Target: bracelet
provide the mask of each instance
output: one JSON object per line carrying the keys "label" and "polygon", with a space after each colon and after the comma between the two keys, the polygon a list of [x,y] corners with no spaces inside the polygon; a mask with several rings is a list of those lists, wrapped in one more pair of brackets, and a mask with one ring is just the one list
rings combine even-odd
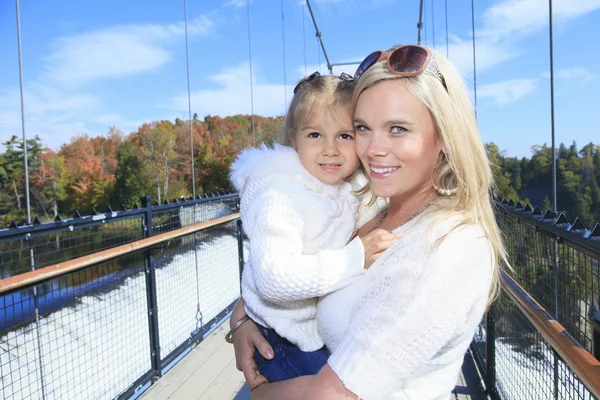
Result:
{"label": "bracelet", "polygon": [[232,338],[233,335],[240,326],[251,318],[248,315],[244,315],[243,317],[238,320],[226,335],[224,340],[228,343],[233,343]]}

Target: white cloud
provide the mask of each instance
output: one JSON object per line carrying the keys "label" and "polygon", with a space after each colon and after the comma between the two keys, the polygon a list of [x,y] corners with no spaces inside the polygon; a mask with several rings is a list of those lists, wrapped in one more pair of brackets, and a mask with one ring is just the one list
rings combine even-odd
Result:
{"label": "white cloud", "polygon": [[[487,40],[476,41],[476,56],[477,70],[480,71],[486,70],[517,57],[521,54],[514,44],[507,43],[493,43]],[[449,46],[449,58],[461,72],[472,71],[473,65],[473,45],[471,40],[467,40],[455,39]]]}
{"label": "white cloud", "polygon": [[[516,34],[523,35],[537,30],[547,25],[548,21],[549,9],[547,0],[506,0],[500,2],[486,10],[483,16],[484,22],[484,28],[481,33],[484,37],[496,38],[507,37]],[[553,18],[560,22],[572,19],[600,9],[600,0],[580,0],[576,1],[566,0],[555,0],[553,3]]]}
{"label": "white cloud", "polygon": [[[225,116],[239,114],[251,114],[250,81],[248,63],[242,63],[232,67],[224,69],[221,73],[213,75],[208,79],[215,84],[215,88],[192,91],[191,95],[192,113],[197,113],[200,118],[206,115],[216,115]],[[293,90],[299,79],[305,76],[304,65],[294,69],[294,79],[288,79],[287,87],[282,84],[275,84],[267,82],[262,75],[260,66],[253,64],[253,83],[254,113],[259,115],[270,116],[282,115],[286,113],[285,96],[287,91],[288,106],[292,96]],[[183,92],[171,98],[168,102],[157,106],[167,109],[172,110],[180,115],[187,115],[188,109],[188,101],[187,94]],[[356,68],[355,64],[348,66],[338,66],[333,68],[333,73],[338,76],[342,72],[353,74]],[[309,64],[306,69],[309,75],[320,68],[317,64]],[[327,66],[323,64],[320,69],[323,74],[328,74]]]}
{"label": "white cloud", "polygon": [[[86,133],[93,135],[105,134],[108,130],[108,126],[115,125],[126,132],[136,129],[139,123],[127,119],[117,113],[108,112],[107,107],[100,97],[93,94],[54,88],[49,86],[37,83],[32,83],[26,87],[24,95],[25,101],[26,134],[29,138],[39,135],[43,143],[53,149],[58,149],[61,144],[68,142],[71,137]],[[11,135],[21,135],[21,121],[19,91],[15,89],[11,90],[0,89],[0,143],[6,141]],[[99,126],[104,126],[100,131],[94,131]]]}
{"label": "white cloud", "polygon": [[[94,79],[125,76],[155,70],[166,64],[172,58],[168,47],[173,41],[184,34],[184,22],[179,22],[171,25],[132,25],[118,26],[72,36],[62,37],[53,40],[50,46],[51,52],[44,60],[44,78],[62,84],[80,84]],[[203,15],[191,21],[188,25],[188,34],[193,35],[205,35],[210,34],[216,22]]]}
{"label": "white cloud", "polygon": [[[373,7],[378,7],[393,4],[395,0],[317,0],[313,1],[318,5],[338,5],[345,4],[346,7],[353,5],[358,4],[362,6]],[[303,4],[300,1],[299,4]]]}
{"label": "white cloud", "polygon": [[535,90],[538,84],[538,79],[511,79],[505,81],[489,84],[481,85],[478,89],[478,96],[481,98],[488,98],[496,102],[497,105],[501,106],[505,106],[516,102]]}
{"label": "white cloud", "polygon": [[[43,71],[37,79],[25,84],[25,106],[26,132],[28,137],[39,135],[43,143],[55,149],[75,135],[86,133],[93,135],[105,134],[111,124],[126,132],[135,130],[142,122],[131,120],[112,110],[101,97],[90,91],[88,84],[99,79],[114,78],[152,71],[165,65],[171,58],[170,48],[185,32],[184,21],[165,25],[148,24],[144,25],[124,25],[58,38],[51,41],[49,54],[43,58]],[[21,120],[19,91],[15,88],[0,88],[0,141],[5,141],[12,135],[21,133]],[[188,31],[191,36],[210,35],[216,24],[215,20],[203,15],[189,21]]]}
{"label": "white cloud", "polygon": [[[528,35],[539,32],[548,25],[548,0],[500,0],[483,12],[483,24],[476,32],[477,70],[481,71],[493,68],[520,55],[521,51],[518,45],[519,41]],[[555,22],[566,22],[595,11],[600,10],[600,0],[579,0],[575,2],[568,0],[553,0],[553,15]],[[454,37],[449,47],[450,58],[463,73],[472,70],[472,42],[471,37],[467,38]]]}
{"label": "white cloud", "polygon": [[230,0],[228,1],[227,1],[222,5],[227,6],[231,6],[237,8],[245,7],[247,4],[247,0]]}
{"label": "white cloud", "polygon": [[[584,85],[599,78],[600,78],[600,74],[583,67],[570,67],[559,69],[554,71],[555,78],[558,79],[576,81],[580,85]],[[550,78],[550,72],[546,72],[542,75],[546,78]]]}
{"label": "white cloud", "polygon": [[[227,68],[221,73],[211,76],[210,80],[215,83],[216,88],[199,90],[191,92],[192,113],[196,113],[201,117],[207,114],[225,116],[239,114],[251,114],[250,85],[248,63],[243,63],[233,67]],[[253,85],[254,113],[259,115],[270,116],[282,115],[286,113],[284,92],[285,86],[281,84],[273,84],[262,81],[262,76],[256,74],[261,68],[253,63],[254,70]],[[159,106],[187,115],[188,101],[186,92],[173,97],[168,103]],[[288,103],[295,83],[287,86]]]}

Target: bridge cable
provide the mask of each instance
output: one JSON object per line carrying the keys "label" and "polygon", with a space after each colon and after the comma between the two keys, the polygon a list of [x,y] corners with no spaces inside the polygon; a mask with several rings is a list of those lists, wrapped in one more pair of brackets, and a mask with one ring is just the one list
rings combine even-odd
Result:
{"label": "bridge cable", "polygon": [[435,14],[434,10],[435,8],[434,4],[434,0],[431,0],[431,9],[432,27],[432,32],[433,48],[435,49],[436,46],[435,41]]}
{"label": "bridge cable", "polygon": [[[19,0],[15,0],[17,23],[17,48],[19,56],[19,86],[21,93],[21,129],[23,132],[23,158],[25,181],[25,199],[27,210],[27,224],[31,226],[31,204],[29,196],[29,164],[27,156],[27,138],[25,132],[25,102],[23,94],[23,59],[21,49],[21,11],[19,7]],[[38,353],[40,376],[42,395],[42,399],[46,399],[46,386],[44,376],[44,365],[42,361],[42,347],[40,339],[41,335],[40,330],[40,313],[38,303],[38,299],[37,286],[33,286],[33,300],[35,311],[36,342]],[[32,246],[29,250],[29,257],[32,271],[35,271],[35,257]]]}
{"label": "bridge cable", "polygon": [[[322,39],[322,32],[319,31],[317,23],[313,13],[311,5],[309,0],[305,0],[307,5],[316,31],[316,35],[322,49],[327,65],[328,71],[329,69],[330,74],[333,74],[333,67],[331,63],[329,61]],[[320,60],[320,53],[319,55],[319,60]],[[319,65],[320,65],[320,61],[319,61]]]}
{"label": "bridge cable", "polygon": [[419,13],[419,20],[417,25],[418,31],[417,45],[421,45],[421,31],[423,27],[423,10],[424,4],[423,0],[420,0]]}
{"label": "bridge cable", "polygon": [[[24,172],[25,183],[26,201],[27,224],[31,226],[31,215],[29,187],[28,164],[28,153],[26,136],[24,104],[23,77],[22,59],[19,0],[16,0],[16,20],[19,67],[21,118],[23,142]],[[36,341],[38,354],[41,388],[42,399],[46,399],[45,386],[45,382],[42,353],[39,310],[37,286],[33,286],[35,316],[36,336]],[[35,270],[35,262],[33,246],[30,250],[30,259],[31,271]]]}
{"label": "bridge cable", "polygon": [[248,42],[249,65],[250,79],[250,89],[251,111],[251,124],[252,138],[253,146],[256,147],[255,126],[254,104],[253,101],[253,75],[252,62],[251,39],[250,11],[250,0],[247,0],[247,20]]}
{"label": "bridge cable", "polygon": [[448,11],[447,0],[445,0],[445,23],[446,43],[446,58],[449,58],[449,53],[448,34]]}
{"label": "bridge cable", "polygon": [[303,1],[302,6],[303,4],[302,11],[303,9],[302,16],[302,20],[303,36],[303,40],[304,60],[305,76],[307,76],[307,58],[306,43],[305,22],[305,16],[306,18],[305,9],[305,4]]}
{"label": "bridge cable", "polygon": [[28,162],[28,153],[26,135],[24,105],[22,62],[21,40],[20,29],[20,17],[19,0],[16,0],[17,31],[18,46],[19,68],[20,89],[21,111],[21,120],[22,128],[23,146],[24,168],[25,189],[26,195],[26,204],[27,224],[31,224],[31,217],[30,196],[29,185]]}
{"label": "bridge cable", "polygon": [[549,0],[549,26],[550,60],[550,84],[551,106],[551,119],[552,153],[552,178],[553,204],[554,212],[558,213],[557,192],[557,179],[556,158],[555,135],[555,123],[554,100],[554,79],[553,36],[553,11],[552,0]]}
{"label": "bridge cable", "polygon": [[[318,68],[319,72],[322,72],[321,67],[321,60],[320,51],[318,47],[318,45],[317,45],[318,61]],[[317,40],[318,42],[318,37]]]}
{"label": "bridge cable", "polygon": [[[195,198],[196,194],[194,169],[193,136],[192,129],[194,120],[192,120],[191,111],[191,90],[190,79],[189,56],[187,12],[187,0],[184,0],[185,40],[186,38],[186,59],[187,73],[188,95],[188,107],[190,130],[190,142],[192,161],[192,171],[193,195]],[[194,250],[196,282],[197,301],[196,320],[196,331],[203,329],[203,316],[200,305],[200,281],[198,259],[198,251],[197,234],[194,232]],[[198,205],[194,205],[192,208],[192,219],[195,223],[200,222],[196,220],[196,213]]]}
{"label": "bridge cable", "polygon": [[471,4],[472,34],[472,43],[473,51],[472,49],[473,57],[473,74],[474,96],[474,106],[476,120],[478,115],[477,104],[477,97],[476,74],[476,54],[475,31],[474,7],[474,0],[471,0]]}
{"label": "bridge cable", "polygon": [[428,3],[424,2],[424,6],[423,11],[425,23],[424,26],[424,39],[425,45],[428,45],[428,37],[427,33],[428,29],[427,12],[427,4]]}
{"label": "bridge cable", "polygon": [[193,197],[196,198],[196,188],[195,177],[194,158],[193,135],[193,125],[191,109],[191,93],[190,76],[189,55],[188,32],[187,5],[187,0],[184,0],[184,9],[185,31],[186,57],[187,79],[188,103],[188,114],[190,130],[189,129],[190,137],[191,170],[192,180]]}
{"label": "bridge cable", "polygon": [[282,37],[283,64],[284,78],[284,83],[285,105],[285,111],[287,114],[287,78],[286,61],[285,40],[284,17],[284,4],[283,0],[279,3],[281,4]]}

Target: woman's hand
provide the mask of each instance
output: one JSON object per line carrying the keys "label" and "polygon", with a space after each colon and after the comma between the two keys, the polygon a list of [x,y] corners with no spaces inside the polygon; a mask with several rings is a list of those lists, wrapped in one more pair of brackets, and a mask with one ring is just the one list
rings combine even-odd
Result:
{"label": "woman's hand", "polygon": [[254,352],[256,348],[265,359],[272,359],[274,355],[272,348],[262,335],[255,324],[252,320],[248,320],[239,327],[233,335],[232,339],[235,351],[236,362],[236,366],[238,370],[242,371],[247,382],[250,390],[252,390],[261,384],[269,381],[264,376],[259,373],[258,368],[254,360]]}
{"label": "woman's hand", "polygon": [[368,269],[381,255],[388,247],[403,236],[402,234],[392,232],[382,229],[377,229],[361,238],[365,255],[365,269]]}

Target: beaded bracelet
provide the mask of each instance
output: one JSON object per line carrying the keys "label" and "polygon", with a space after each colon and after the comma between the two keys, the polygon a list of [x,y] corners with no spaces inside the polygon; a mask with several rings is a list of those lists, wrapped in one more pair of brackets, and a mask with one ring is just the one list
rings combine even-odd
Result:
{"label": "beaded bracelet", "polygon": [[238,320],[226,335],[224,340],[228,343],[233,343],[232,338],[233,335],[240,326],[245,322],[251,319],[248,315],[244,315],[243,317]]}

